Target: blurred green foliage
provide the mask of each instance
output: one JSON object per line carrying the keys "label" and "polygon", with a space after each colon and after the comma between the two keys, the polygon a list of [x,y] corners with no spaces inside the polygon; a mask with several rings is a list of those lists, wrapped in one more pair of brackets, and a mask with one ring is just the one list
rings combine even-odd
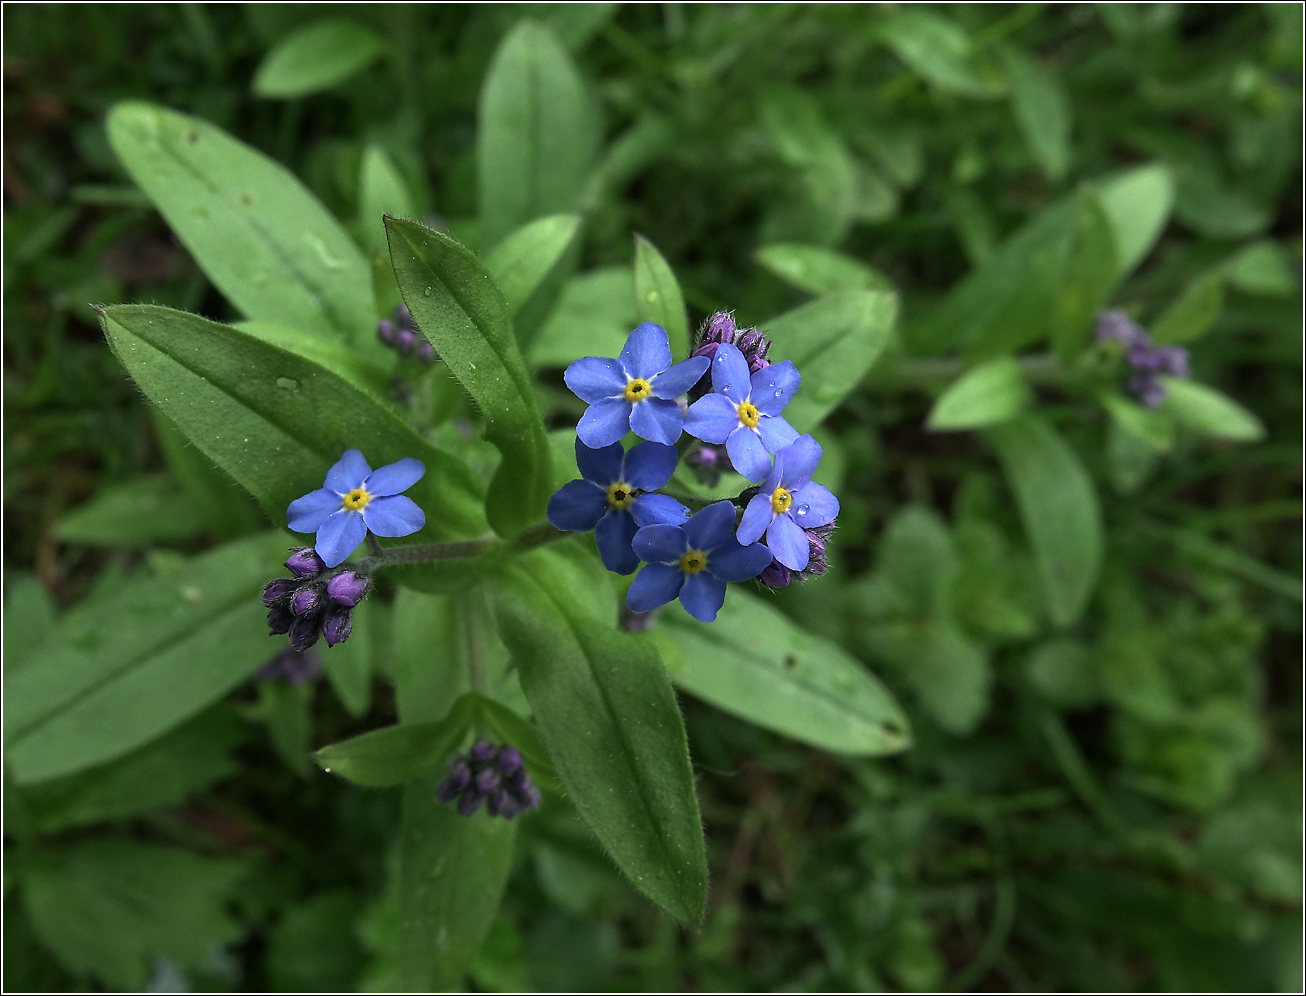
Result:
{"label": "blurred green foliage", "polygon": [[[1297,990],[1301,988],[1301,5],[168,5],[13,6],[5,30],[4,640],[6,677],[60,625],[84,625],[122,581],[190,569],[182,558],[259,527],[259,510],[139,399],[96,327],[91,303],[139,300],[237,320],[117,161],[103,124],[112,103],[139,98],[204,118],[286,165],[372,252],[381,209],[428,219],[478,249],[533,215],[583,205],[584,243],[538,300],[515,302],[534,366],[548,368],[624,333],[637,318],[633,288],[656,288],[660,264],[643,250],[632,278],[632,230],[674,269],[694,322],[721,307],[758,322],[828,290],[893,286],[900,296],[899,338],[871,376],[818,430],[844,502],[831,577],[781,592],[773,604],[881,673],[909,709],[915,744],[889,760],[849,760],[799,745],[682,695],[706,829],[713,891],[701,931],[682,931],[622,881],[563,798],[522,822],[504,904],[470,975],[478,989],[1028,989]],[[244,686],[185,725],[111,763],[19,788],[5,771],[5,988],[384,989],[398,985],[397,791],[359,789],[303,767],[304,751],[386,723],[393,715],[388,609],[372,602],[358,637],[327,660],[333,695]],[[1054,352],[1073,356],[1086,327],[1075,307],[1116,272],[1130,274],[1111,296],[1164,340],[1189,346],[1196,380],[1240,401],[1254,417],[1189,392],[1177,430],[1118,400],[1089,408],[1043,352],[1001,359],[1051,331]],[[576,158],[571,190],[540,189],[537,205],[504,204],[495,171],[530,171],[479,125],[486,101],[512,105],[512,79],[481,89],[502,38],[525,17],[540,22],[514,37],[543,75],[542,135]],[[1075,525],[1026,538],[1021,517],[1049,486],[1020,478],[1021,455],[1038,446],[1066,449],[1106,527],[1101,550],[1076,553]],[[1127,212],[1105,194],[1104,177],[1139,163],[1162,164]],[[1099,555],[1102,579],[1081,593],[1048,578],[1046,563]],[[555,372],[536,386],[545,419],[561,425],[577,413]],[[1106,222],[1137,233],[1137,259],[1093,253]],[[1043,422],[1009,421],[1035,403]]]}

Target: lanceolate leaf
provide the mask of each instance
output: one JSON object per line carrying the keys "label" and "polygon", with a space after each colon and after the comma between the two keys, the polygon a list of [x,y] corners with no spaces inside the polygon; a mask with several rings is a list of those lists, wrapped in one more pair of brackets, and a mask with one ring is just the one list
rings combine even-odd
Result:
{"label": "lanceolate leaf", "polygon": [[511,231],[540,216],[575,210],[598,142],[594,116],[580,74],[566,50],[548,28],[534,21],[523,20],[507,35],[493,58],[479,100],[477,146],[483,243],[491,248]]}
{"label": "lanceolate leaf", "polygon": [[897,296],[885,291],[855,290],[832,292],[761,325],[773,342],[769,357],[773,360],[791,359],[801,372],[803,380],[798,394],[784,412],[786,419],[801,432],[811,431],[859,383],[888,344],[897,314]]}
{"label": "lanceolate leaf", "polygon": [[528,300],[563,257],[579,231],[581,219],[576,215],[559,214],[536,220],[511,233],[485,258],[485,266],[503,293],[511,311],[515,314]]}
{"label": "lanceolate leaf", "polygon": [[636,308],[641,321],[651,321],[664,327],[668,332],[674,360],[681,361],[689,354],[689,331],[682,292],[670,266],[654,245],[642,236],[635,235],[635,284]]}
{"label": "lanceolate leaf", "polygon": [[1263,438],[1265,430],[1259,419],[1236,402],[1219,391],[1189,380],[1170,377],[1160,377],[1167,394],[1161,410],[1170,414],[1181,424],[1198,432],[1217,438],[1241,441],[1253,441]]}
{"label": "lanceolate leaf", "polygon": [[891,282],[882,274],[858,260],[823,246],[782,243],[763,247],[754,256],[762,266],[790,284],[816,294],[837,290],[864,289],[892,290]]}
{"label": "lanceolate leaf", "polygon": [[227,693],[276,652],[277,644],[269,639],[258,588],[279,571],[290,539],[285,533],[259,535],[227,545],[196,559],[174,574],[129,584],[64,627],[18,670],[6,676],[4,702],[6,761],[20,782],[33,782],[53,778],[116,758],[162,734]]}
{"label": "lanceolate leaf", "polygon": [[1076,621],[1083,612],[1096,585],[1102,559],[1103,531],[1099,502],[1091,480],[1074,452],[1051,426],[1035,416],[1025,416],[989,429],[987,434],[997,450],[1016,500],[1045,588],[1047,604],[1054,623],[1064,627]]}
{"label": "lanceolate leaf", "polygon": [[1167,223],[1174,201],[1174,181],[1169,170],[1160,164],[1151,164],[1124,171],[1101,181],[1095,187],[1110,221],[1116,238],[1117,262],[1120,277],[1128,275],[1146,257]]}
{"label": "lanceolate leaf", "polygon": [[362,255],[337,221],[287,169],[205,121],[138,101],[118,104],[109,115],[108,132],[111,145],[133,179],[149,197],[213,283],[246,317],[280,322],[300,328],[357,342],[373,334],[375,320],[369,269]]}
{"label": "lanceolate leaf", "polygon": [[414,222],[387,219],[392,260],[403,297],[423,334],[431,341],[451,372],[473,398],[486,420],[486,437],[504,456],[488,491],[487,514],[492,527],[506,536],[543,517],[544,506],[551,491],[550,454],[545,428],[539,414],[526,368],[514,337],[507,304],[483,263],[470,250],[448,237]]}
{"label": "lanceolate leaf", "polygon": [[385,43],[375,32],[354,22],[343,19],[332,19],[314,23],[295,31],[277,44],[266,56],[256,72],[253,84],[254,94],[271,98],[289,98],[302,96],[332,87],[354,75],[383,52]]}
{"label": "lanceolate leaf", "polygon": [[676,684],[695,695],[749,721],[827,750],[856,755],[882,755],[902,750],[910,744],[910,724],[892,696],[869,671],[835,645],[799,629],[782,614],[741,591],[732,591],[713,625],[700,624],[677,606],[665,616],[672,639],[683,654],[685,667],[674,674]]}
{"label": "lanceolate leaf", "polygon": [[110,344],[141,390],[209,457],[257,498],[274,522],[283,523],[289,502],[321,486],[326,472],[347,448],[357,448],[375,468],[411,456],[426,465],[425,476],[405,493],[427,512],[425,529],[403,542],[420,542],[475,535],[485,531],[479,504],[480,484],[464,463],[426,442],[402,420],[353,385],[317,363],[240,330],[156,305],[122,305],[105,309],[101,319]]}
{"label": "lanceolate leaf", "polygon": [[1017,415],[1031,400],[1032,394],[1025,382],[1018,363],[1010,356],[985,363],[973,368],[948,387],[932,408],[926,425],[933,430],[953,430],[977,428],[1002,422]]}
{"label": "lanceolate leaf", "polygon": [[324,769],[358,784],[373,787],[395,786],[444,771],[445,761],[460,745],[466,734],[477,704],[471,697],[463,695],[444,718],[434,722],[404,723],[372,731],[317,751],[315,758]]}
{"label": "lanceolate leaf", "polygon": [[667,677],[653,644],[617,630],[613,591],[602,571],[585,550],[573,545],[530,554],[496,580],[492,601],[502,636],[520,670],[522,683],[550,757],[573,803],[619,867],[643,892],[683,923],[697,924],[706,899],[707,875],[702,832],[683,724]]}

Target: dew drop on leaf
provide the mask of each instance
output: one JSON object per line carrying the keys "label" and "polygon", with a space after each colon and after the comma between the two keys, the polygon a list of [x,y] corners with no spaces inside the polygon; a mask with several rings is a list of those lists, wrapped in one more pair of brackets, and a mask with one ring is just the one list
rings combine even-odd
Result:
{"label": "dew drop on leaf", "polygon": [[427,286],[424,290],[424,295],[430,297],[433,292],[433,287]]}
{"label": "dew drop on leaf", "polygon": [[288,377],[277,377],[276,384],[278,388],[292,394],[297,393],[300,388],[299,381]]}

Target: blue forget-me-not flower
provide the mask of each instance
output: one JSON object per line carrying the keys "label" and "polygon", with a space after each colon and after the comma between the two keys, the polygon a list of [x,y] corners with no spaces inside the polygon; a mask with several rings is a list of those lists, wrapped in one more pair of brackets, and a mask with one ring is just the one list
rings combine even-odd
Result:
{"label": "blue forget-me-not flower", "polygon": [[684,427],[689,434],[709,443],[725,444],[733,467],[751,481],[761,481],[772,468],[769,454],[778,452],[797,438],[799,433],[780,415],[798,389],[802,378],[791,360],[770,364],[750,374],[749,363],[738,347],[725,342],[717,348],[711,366],[714,392],[700,399],[689,408]]}
{"label": "blue forget-me-not flower", "polygon": [[291,502],[287,510],[290,531],[316,534],[315,548],[328,568],[342,563],[364,539],[369,531],[380,537],[402,537],[419,531],[425,524],[424,512],[413,501],[401,494],[424,476],[425,464],[414,458],[406,458],[373,471],[358,450],[350,448],[328,472],[323,487]]}
{"label": "blue forget-me-not flower", "polygon": [[682,432],[684,416],[674,399],[685,393],[708,368],[708,361],[701,357],[691,358],[674,365],[667,330],[656,323],[644,322],[631,332],[619,358],[583,357],[569,365],[563,376],[567,386],[589,406],[577,425],[578,439],[594,450],[617,443],[630,429],[643,439],[668,445],[675,444]]}
{"label": "blue forget-me-not flower", "polygon": [[702,622],[713,622],[724,601],[727,582],[746,580],[756,576],[771,563],[773,553],[760,543],[741,545],[734,536],[735,506],[726,500],[713,503],[694,515],[683,525],[656,524],[640,528],[633,539],[633,549],[647,564],[636,577],[627,594],[626,605],[635,612],[646,612],[665,604],[678,596],[685,609]]}
{"label": "blue forget-me-not flower", "polygon": [[550,498],[547,508],[548,521],[556,528],[566,531],[595,531],[595,540],[605,567],[618,574],[628,575],[638,567],[639,559],[632,550],[632,540],[639,527],[657,523],[681,523],[689,516],[689,510],[669,496],[648,493],[666,485],[675,470],[678,456],[674,447],[654,442],[643,442],[624,452],[619,442],[597,449],[589,448],[578,438],[576,442],[576,460],[583,479],[568,482]]}
{"label": "blue forget-me-not flower", "polygon": [[792,571],[804,571],[808,566],[811,549],[806,529],[824,526],[834,521],[839,512],[839,501],[827,488],[810,480],[822,456],[822,447],[809,435],[804,435],[779,452],[759,492],[748,504],[739,525],[737,536],[740,543],[754,543],[765,535],[767,544],[777,561]]}

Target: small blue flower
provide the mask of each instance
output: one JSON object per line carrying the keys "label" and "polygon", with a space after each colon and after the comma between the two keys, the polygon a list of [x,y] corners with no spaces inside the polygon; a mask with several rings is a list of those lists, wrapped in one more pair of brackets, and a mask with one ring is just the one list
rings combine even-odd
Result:
{"label": "small blue flower", "polygon": [[767,545],[781,564],[795,572],[807,569],[811,553],[811,547],[806,529],[824,526],[834,521],[839,512],[839,501],[828,489],[810,480],[822,456],[822,447],[809,435],[803,435],[776,455],[774,465],[763,484],[760,493],[750,501],[741,520],[737,535],[741,543],[757,542],[765,533]]}
{"label": "small blue flower", "polygon": [[668,334],[662,326],[647,321],[633,329],[618,359],[584,357],[573,362],[564,373],[565,383],[576,395],[590,404],[577,426],[578,438],[590,448],[599,449],[617,442],[630,430],[646,440],[668,445],[674,444],[681,435],[684,417],[674,399],[687,392],[708,368],[709,361],[701,357],[691,358],[673,366]]}
{"label": "small blue flower", "polygon": [[685,609],[701,622],[712,622],[723,604],[728,581],[742,581],[756,576],[771,563],[773,553],[760,543],[743,546],[734,537],[735,509],[729,500],[714,503],[694,515],[683,525],[656,524],[641,528],[634,536],[633,549],[647,564],[636,577],[627,594],[626,606],[635,612],[648,612],[678,597]]}
{"label": "small blue flower", "polygon": [[578,438],[576,442],[576,457],[583,479],[568,482],[550,498],[547,509],[548,521],[557,528],[566,531],[595,531],[595,538],[604,566],[617,574],[628,575],[638,567],[639,559],[632,550],[632,540],[639,527],[659,523],[681,523],[690,516],[687,508],[668,496],[647,493],[665,485],[674,472],[678,457],[674,447],[653,442],[640,443],[624,453],[620,442],[598,449],[590,449]]}
{"label": "small blue flower", "polygon": [[328,568],[342,563],[364,539],[368,531],[380,537],[402,537],[419,531],[425,524],[424,513],[412,500],[401,495],[425,474],[424,464],[413,458],[406,458],[373,471],[358,450],[349,449],[328,472],[323,487],[292,502],[287,508],[288,528],[296,533],[316,532],[315,548]]}
{"label": "small blue flower", "polygon": [[712,380],[715,393],[703,397],[691,406],[685,419],[684,430],[707,443],[725,444],[732,465],[749,480],[762,481],[771,468],[769,453],[775,453],[792,443],[799,434],[780,414],[798,390],[802,378],[791,360],[769,365],[751,374],[745,355],[734,345],[725,342],[717,348],[712,364]]}

